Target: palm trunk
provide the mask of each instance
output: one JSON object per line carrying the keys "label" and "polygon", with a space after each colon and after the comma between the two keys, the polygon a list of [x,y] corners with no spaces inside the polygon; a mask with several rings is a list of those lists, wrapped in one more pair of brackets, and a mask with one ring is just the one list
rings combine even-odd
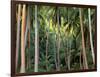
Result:
{"label": "palm trunk", "polygon": [[38,31],[37,18],[37,5],[35,5],[35,58],[34,71],[37,72],[38,72],[38,68],[39,60],[39,35]]}
{"label": "palm trunk", "polygon": [[[30,31],[29,33],[30,25],[30,11],[29,13],[30,10],[28,6],[27,15],[27,21],[25,34],[25,47],[26,49],[27,41],[27,35],[29,38],[28,39],[31,37],[29,36],[30,34],[29,35]],[[29,66],[29,51],[26,53],[28,54],[27,57],[27,70]]]}
{"label": "palm trunk", "polygon": [[26,22],[25,24],[26,20],[26,5],[24,3],[23,7],[22,16],[22,20],[21,33],[21,68],[20,72],[23,73],[25,72],[25,45],[24,47],[25,43],[25,37],[24,39],[25,35],[24,37],[25,32],[24,34],[25,30],[25,26]]}
{"label": "palm trunk", "polygon": [[[68,70],[70,70],[70,49],[71,49],[71,42],[70,41],[68,41],[68,39],[67,39],[67,61],[68,61],[68,64],[67,64]],[[67,20],[69,24],[69,8],[67,8]],[[70,48],[69,48],[69,43],[70,43]],[[68,42],[70,42],[68,43]]]}
{"label": "palm trunk", "polygon": [[59,55],[60,51],[59,53],[60,49],[60,30],[59,17],[59,9],[57,7],[57,20],[58,32],[58,37],[57,41],[58,39],[57,46],[57,56],[58,66],[57,70],[60,71],[60,53]]}
{"label": "palm trunk", "polygon": [[91,16],[90,11],[91,13],[90,8],[88,8],[88,12],[89,24],[89,31],[90,35],[89,33],[90,37],[90,41],[91,45],[90,43],[91,46],[91,50],[92,54],[93,64],[95,64],[95,60],[94,53],[93,43],[92,38],[92,34],[91,21]]}
{"label": "palm trunk", "polygon": [[84,36],[83,25],[83,19],[82,15],[83,17],[82,10],[83,9],[79,8],[79,12],[80,16],[79,15],[80,19],[80,23],[82,36],[82,45],[83,53],[82,51],[83,55],[83,61],[84,69],[88,69],[87,59],[86,55],[85,46]]}
{"label": "palm trunk", "polygon": [[[29,21],[27,20],[29,20],[28,11],[27,12],[27,17],[26,22],[25,35],[25,45],[24,45],[26,49],[27,41],[27,37],[28,29],[28,25]],[[27,53],[26,60],[26,69],[28,69],[28,51],[25,53]]]}
{"label": "palm trunk", "polygon": [[19,49],[19,45],[20,35],[20,26],[21,14],[21,4],[19,4],[18,7],[18,12],[17,25],[17,32],[16,45],[16,68],[17,70],[18,60]]}

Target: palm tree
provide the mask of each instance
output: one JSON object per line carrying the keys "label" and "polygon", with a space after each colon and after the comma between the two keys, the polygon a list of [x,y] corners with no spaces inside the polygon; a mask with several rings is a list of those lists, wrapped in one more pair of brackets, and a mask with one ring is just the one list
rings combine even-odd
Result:
{"label": "palm tree", "polygon": [[58,67],[57,69],[59,72],[60,68],[60,24],[59,17],[60,19],[59,14],[59,8],[57,6],[57,22],[58,32],[57,45],[57,55]]}
{"label": "palm tree", "polygon": [[17,32],[16,45],[16,68],[17,70],[18,60],[19,49],[19,45],[20,35],[20,26],[21,14],[21,4],[19,4],[18,7],[18,12],[17,25]]}
{"label": "palm tree", "polygon": [[37,5],[35,5],[35,58],[34,71],[37,72],[38,72],[38,68],[39,60],[39,35],[38,31],[37,18]]}
{"label": "palm tree", "polygon": [[88,69],[87,56],[86,55],[85,44],[84,37],[83,24],[83,17],[82,10],[83,9],[79,8],[79,12],[80,22],[81,29],[82,37],[82,45],[83,53],[82,51],[83,57],[83,61],[84,69]]}
{"label": "palm tree", "polygon": [[22,20],[21,33],[21,67],[20,72],[23,73],[25,72],[25,37],[24,39],[25,35],[24,36],[25,32],[24,34],[25,31],[25,26],[26,22],[25,24],[26,20],[26,6],[27,5],[23,4],[22,16]]}
{"label": "palm tree", "polygon": [[92,37],[92,33],[91,22],[91,11],[89,7],[88,9],[88,15],[89,25],[89,29],[90,41],[91,45],[90,43],[91,47],[92,56],[93,64],[95,64],[95,60],[94,53],[93,43],[92,39],[93,41]]}
{"label": "palm tree", "polygon": [[[25,37],[25,49],[27,45],[27,39],[30,40],[30,9],[28,5],[27,12],[27,17],[26,24]],[[30,54],[29,53],[31,52],[27,51],[27,70],[29,66],[30,68],[29,63],[30,65],[30,58],[29,60]],[[29,49],[29,44],[28,47]],[[28,40],[28,42],[29,42],[29,41]]]}

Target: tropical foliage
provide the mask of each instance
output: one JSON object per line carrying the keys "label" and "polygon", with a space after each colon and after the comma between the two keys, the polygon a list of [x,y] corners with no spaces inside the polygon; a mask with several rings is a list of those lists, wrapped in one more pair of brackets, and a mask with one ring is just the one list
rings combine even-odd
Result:
{"label": "tropical foliage", "polygon": [[41,5],[32,5],[18,4],[16,7],[16,51],[16,71],[21,73],[30,72],[41,72],[60,71],[80,70],[83,69],[93,69],[95,65],[95,55],[94,51],[95,39],[95,32],[96,34],[95,27],[95,9],[88,8],[68,7],[47,6]]}

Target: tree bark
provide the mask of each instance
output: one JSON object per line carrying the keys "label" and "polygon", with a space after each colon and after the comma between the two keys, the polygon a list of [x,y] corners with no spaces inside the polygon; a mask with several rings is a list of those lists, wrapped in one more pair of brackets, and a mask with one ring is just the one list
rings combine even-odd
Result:
{"label": "tree bark", "polygon": [[80,17],[79,15],[80,19],[80,23],[82,36],[82,45],[83,53],[82,51],[83,55],[83,61],[84,69],[88,69],[88,65],[87,60],[85,47],[84,35],[83,26],[83,19],[82,15],[83,17],[82,10],[83,9],[79,8],[79,13]]}
{"label": "tree bark", "polygon": [[19,46],[20,34],[20,27],[21,15],[21,4],[19,4],[18,7],[18,12],[17,25],[17,32],[16,45],[16,70],[18,65],[18,60],[19,50]]}
{"label": "tree bark", "polygon": [[59,55],[60,51],[59,53],[60,49],[60,29],[59,16],[59,8],[57,8],[57,22],[58,32],[58,36],[57,41],[58,39],[57,46],[57,56],[58,66],[57,70],[60,71],[60,53]]}
{"label": "tree bark", "polygon": [[[27,23],[26,23],[26,31],[25,31],[25,49],[27,45],[27,39],[30,40],[30,10],[28,5],[28,10],[27,10]],[[30,64],[30,52],[29,51],[27,51],[27,69],[30,67],[29,65]],[[28,44],[28,48],[30,48]],[[27,38],[27,37],[29,37]],[[28,41],[28,42],[30,42]]]}
{"label": "tree bark", "polygon": [[25,45],[24,47],[25,43],[25,34],[24,36],[25,32],[24,34],[25,30],[25,26],[26,22],[25,24],[26,20],[26,6],[27,5],[23,4],[22,16],[22,20],[21,33],[21,68],[20,72],[23,73],[25,72]]}
{"label": "tree bark", "polygon": [[35,58],[34,71],[37,72],[38,72],[38,68],[39,60],[39,35],[38,31],[37,18],[37,5],[35,5]]}
{"label": "tree bark", "polygon": [[90,43],[91,47],[92,56],[93,64],[95,64],[95,60],[94,53],[93,43],[92,39],[93,41],[92,37],[92,33],[91,22],[91,13],[90,15],[91,12],[89,7],[88,9],[88,13],[89,25],[89,31],[90,35],[89,33],[90,37],[90,42],[91,44]]}

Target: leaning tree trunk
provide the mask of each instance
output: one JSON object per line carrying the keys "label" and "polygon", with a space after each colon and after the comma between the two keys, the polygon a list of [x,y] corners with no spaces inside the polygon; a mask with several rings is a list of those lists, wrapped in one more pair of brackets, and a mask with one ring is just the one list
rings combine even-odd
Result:
{"label": "leaning tree trunk", "polygon": [[21,33],[21,68],[20,72],[23,73],[25,72],[25,45],[24,47],[25,43],[25,38],[24,33],[25,35],[24,31],[25,33],[25,26],[26,22],[25,24],[26,20],[26,5],[24,3],[22,13],[22,20]]}
{"label": "leaning tree trunk", "polygon": [[95,64],[95,60],[94,53],[93,43],[92,39],[93,41],[92,37],[92,33],[91,22],[91,13],[90,15],[91,12],[89,7],[88,9],[88,13],[89,25],[89,31],[90,35],[89,33],[90,37],[90,41],[91,45],[90,43],[91,47],[91,50],[92,54],[93,64]]}
{"label": "leaning tree trunk", "polygon": [[79,8],[79,13],[80,17],[79,15],[80,19],[80,23],[82,36],[82,45],[83,53],[82,51],[83,57],[83,64],[84,66],[83,65],[84,69],[88,69],[87,59],[85,47],[84,35],[83,26],[83,17],[81,16],[83,16],[82,12],[83,12],[81,8]]}
{"label": "leaning tree trunk", "polygon": [[39,60],[39,35],[38,31],[37,18],[37,5],[35,5],[35,58],[34,71],[37,72],[38,72],[38,68]]}
{"label": "leaning tree trunk", "polygon": [[18,60],[19,49],[19,45],[20,35],[20,26],[21,14],[21,4],[19,4],[18,7],[18,12],[17,25],[17,32],[16,45],[16,68],[17,70]]}
{"label": "leaning tree trunk", "polygon": [[58,39],[57,44],[57,56],[58,66],[57,70],[60,71],[60,51],[59,53],[60,49],[60,29],[59,16],[59,8],[57,8],[57,22],[58,32],[58,36],[57,41]]}

